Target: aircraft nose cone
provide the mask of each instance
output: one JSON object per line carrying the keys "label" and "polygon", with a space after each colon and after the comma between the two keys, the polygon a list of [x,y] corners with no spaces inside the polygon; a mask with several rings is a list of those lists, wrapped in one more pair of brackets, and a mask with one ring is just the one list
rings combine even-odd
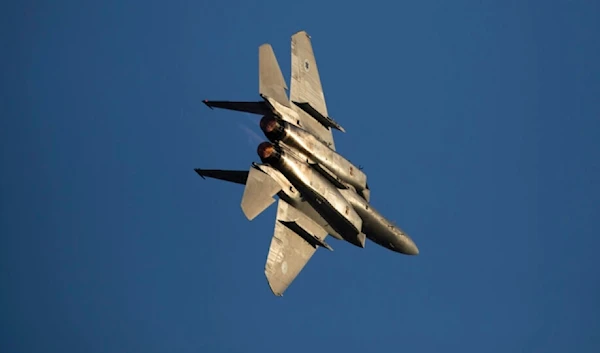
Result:
{"label": "aircraft nose cone", "polygon": [[396,250],[401,253],[408,255],[417,255],[419,254],[419,250],[415,243],[414,242],[408,235],[404,234],[403,234],[398,238],[397,243],[397,248]]}
{"label": "aircraft nose cone", "polygon": [[409,240],[411,241],[407,242],[406,253],[408,255],[417,255],[419,254],[419,250],[418,248],[412,239],[409,238]]}

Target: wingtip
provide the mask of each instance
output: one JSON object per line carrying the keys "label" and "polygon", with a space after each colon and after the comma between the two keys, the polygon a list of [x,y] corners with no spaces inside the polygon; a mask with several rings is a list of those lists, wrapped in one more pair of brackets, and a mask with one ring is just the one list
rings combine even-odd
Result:
{"label": "wingtip", "polygon": [[296,37],[295,36],[303,34],[307,36],[306,37],[310,39],[311,37],[307,32],[306,30],[300,30],[298,31],[292,35],[292,37]]}
{"label": "wingtip", "polygon": [[269,288],[274,296],[278,297],[282,297],[283,295],[283,291],[285,291],[285,289],[282,291],[278,289],[276,289],[274,284],[272,283],[270,278],[268,269],[266,267],[264,272]]}

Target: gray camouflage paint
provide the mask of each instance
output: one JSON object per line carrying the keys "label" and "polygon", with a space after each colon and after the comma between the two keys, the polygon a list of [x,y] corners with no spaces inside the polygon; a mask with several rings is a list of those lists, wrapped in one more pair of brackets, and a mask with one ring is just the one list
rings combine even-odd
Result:
{"label": "gray camouflage paint", "polygon": [[260,128],[271,142],[261,142],[257,151],[263,164],[252,163],[251,172],[195,169],[200,176],[205,176],[246,185],[242,200],[242,207],[247,218],[251,220],[275,202],[272,196],[277,195],[279,199],[273,237],[267,257],[265,272],[269,285],[275,295],[281,296],[308,262],[318,247],[332,249],[325,241],[326,235],[332,235],[335,239],[347,241],[359,247],[365,247],[365,237],[376,243],[393,251],[409,255],[417,255],[419,251],[416,245],[408,235],[373,208],[368,201],[370,193],[366,174],[337,152],[333,141],[332,128],[344,131],[328,114],[319,74],[310,38],[304,30],[292,35],[291,51],[292,69],[289,100],[286,93],[287,87],[272,48],[268,43],[259,46],[259,91],[262,102],[204,101],[207,106],[246,112],[263,115]]}

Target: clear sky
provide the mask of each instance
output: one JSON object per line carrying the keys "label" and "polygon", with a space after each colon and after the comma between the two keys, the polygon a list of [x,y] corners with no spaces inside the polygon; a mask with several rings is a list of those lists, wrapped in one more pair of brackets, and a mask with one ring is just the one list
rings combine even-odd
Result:
{"label": "clear sky", "polygon": [[[600,1],[297,1],[54,1],[3,2],[0,20],[2,74],[0,104],[0,349],[3,353],[102,352],[600,352],[600,155]],[[334,132],[338,150],[367,171],[374,206],[410,234],[422,252],[416,257],[403,256],[368,242],[365,250],[330,238],[334,253],[319,250],[282,298],[272,296],[264,276],[264,265],[274,225],[275,206],[250,223],[239,209],[243,186],[199,178],[193,167],[244,169],[257,160],[256,147],[263,139],[255,115],[207,109],[201,99],[258,100],[258,45],[272,43],[285,77],[289,82],[291,34],[304,29],[311,35],[330,113],[348,132]]]}

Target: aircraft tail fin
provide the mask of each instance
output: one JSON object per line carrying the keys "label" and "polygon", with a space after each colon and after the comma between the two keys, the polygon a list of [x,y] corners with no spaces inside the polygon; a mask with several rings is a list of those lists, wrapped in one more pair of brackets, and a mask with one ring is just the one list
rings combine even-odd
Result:
{"label": "aircraft tail fin", "polygon": [[272,47],[270,44],[264,44],[259,47],[259,92],[261,96],[266,96],[289,108],[290,106],[286,91],[288,89]]}
{"label": "aircraft tail fin", "polygon": [[274,196],[281,190],[280,186],[272,177],[256,168],[252,167],[249,171],[241,203],[241,207],[248,220],[252,220],[261,213],[268,208],[271,204],[275,202]]}
{"label": "aircraft tail fin", "polygon": [[203,100],[203,103],[212,109],[217,108],[236,111],[251,113],[251,114],[264,115],[269,114],[270,110],[264,101],[251,102],[237,101],[219,101]]}
{"label": "aircraft tail fin", "polygon": [[230,182],[245,185],[248,177],[249,172],[245,170],[226,170],[206,169],[194,168],[197,174],[204,179],[207,177],[226,181]]}

